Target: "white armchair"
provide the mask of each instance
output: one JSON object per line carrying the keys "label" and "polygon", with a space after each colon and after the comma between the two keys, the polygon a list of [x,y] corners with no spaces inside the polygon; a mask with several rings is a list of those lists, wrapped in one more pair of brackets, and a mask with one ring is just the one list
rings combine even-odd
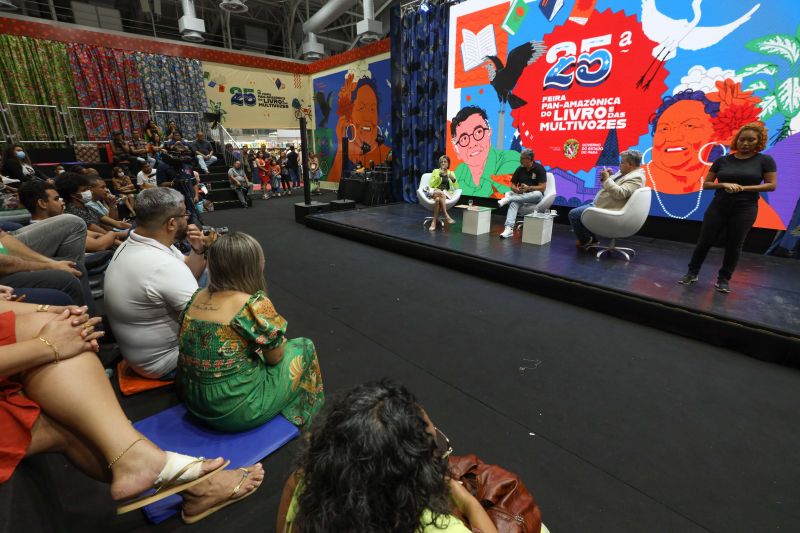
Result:
{"label": "white armchair", "polygon": [[599,237],[610,238],[611,242],[609,246],[593,245],[589,248],[596,248],[601,250],[597,253],[597,258],[601,257],[604,253],[614,251],[618,252],[630,261],[629,253],[635,255],[636,251],[630,248],[616,247],[615,239],[630,237],[639,231],[644,224],[649,214],[651,201],[651,190],[648,186],[635,190],[622,210],[611,210],[592,207],[585,210],[581,216],[581,221],[588,230]]}
{"label": "white armchair", "polygon": [[525,204],[518,210],[517,221],[514,228],[517,229],[523,224],[524,216],[536,212],[541,213],[549,211],[557,195],[555,177],[551,172],[547,172],[546,176],[547,176],[546,188],[543,194],[543,198],[538,204]]}
{"label": "white armchair", "polygon": [[[419,185],[417,191],[417,195],[419,200],[419,204],[429,211],[433,211],[435,203],[432,198],[428,198],[424,191],[426,187],[429,187],[432,174],[430,173],[426,173],[421,176]],[[457,189],[451,198],[445,203],[448,210],[457,204],[461,197],[462,191],[461,189]],[[430,216],[424,219],[423,224],[430,224],[432,221],[432,217]]]}

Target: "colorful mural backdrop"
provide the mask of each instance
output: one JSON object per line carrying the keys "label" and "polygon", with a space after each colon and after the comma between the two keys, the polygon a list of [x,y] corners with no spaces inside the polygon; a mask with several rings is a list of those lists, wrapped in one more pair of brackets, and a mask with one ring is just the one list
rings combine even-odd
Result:
{"label": "colorful mural backdrop", "polygon": [[522,148],[533,148],[537,159],[557,177],[558,204],[576,206],[591,200],[599,187],[599,169],[618,165],[618,152],[632,148],[642,151],[648,184],[653,190],[651,215],[699,221],[713,195],[700,186],[714,159],[729,152],[733,134],[745,123],[761,120],[768,128],[771,136],[767,151],[778,163],[778,190],[762,196],[756,226],[785,230],[800,197],[800,101],[800,4],[793,0],[756,1],[696,0],[549,0],[531,1],[470,0],[451,7],[448,78],[448,134],[454,141],[447,146],[465,194],[499,198],[507,189]]}
{"label": "colorful mural backdrop", "polygon": [[351,64],[337,72],[314,78],[312,82],[316,124],[314,145],[325,180],[336,182],[340,181],[343,156],[342,138],[346,136],[349,140],[347,168],[352,169],[359,163],[368,168],[371,161],[378,165],[385,161],[392,145],[390,128],[391,108],[390,59],[366,59]]}
{"label": "colorful mural backdrop", "polygon": [[207,62],[203,62],[203,74],[209,111],[218,112],[222,115],[222,124],[227,128],[258,128],[263,129],[298,128],[297,115],[302,114],[311,120],[311,106],[307,99],[309,77],[305,75]]}

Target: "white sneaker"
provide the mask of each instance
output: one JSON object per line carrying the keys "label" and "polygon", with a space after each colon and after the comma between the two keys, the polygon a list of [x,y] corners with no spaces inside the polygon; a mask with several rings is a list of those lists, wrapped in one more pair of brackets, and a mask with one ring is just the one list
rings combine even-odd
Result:
{"label": "white sneaker", "polygon": [[502,207],[508,204],[510,200],[511,193],[510,192],[506,192],[504,197],[498,200],[498,207]]}
{"label": "white sneaker", "polygon": [[508,227],[508,225],[500,235],[500,238],[509,238],[513,237],[514,232],[513,227]]}

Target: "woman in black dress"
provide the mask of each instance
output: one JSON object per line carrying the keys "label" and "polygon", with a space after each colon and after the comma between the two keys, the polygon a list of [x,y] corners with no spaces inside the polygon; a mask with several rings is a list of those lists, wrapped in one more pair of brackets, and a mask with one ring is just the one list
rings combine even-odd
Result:
{"label": "woman in black dress", "polygon": [[742,127],[735,136],[732,143],[733,152],[716,160],[705,177],[703,188],[715,190],[715,196],[705,213],[699,239],[689,264],[688,272],[678,282],[685,285],[697,282],[701,266],[714,242],[721,233],[725,232],[725,251],[722,267],[719,271],[716,291],[724,293],[730,293],[729,283],[738,261],[745,238],[756,220],[760,193],[774,191],[777,183],[776,164],[772,156],[760,153],[766,146],[768,136],[766,128],[760,123],[751,123]]}

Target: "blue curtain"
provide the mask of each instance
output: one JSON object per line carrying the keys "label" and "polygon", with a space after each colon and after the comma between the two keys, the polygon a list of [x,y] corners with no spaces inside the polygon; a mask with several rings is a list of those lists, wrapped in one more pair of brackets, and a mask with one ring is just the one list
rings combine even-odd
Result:
{"label": "blue curtain", "polygon": [[393,171],[394,197],[410,203],[417,202],[416,191],[421,175],[435,168],[438,157],[445,153],[447,138],[445,131],[446,121],[449,5],[430,3],[427,11],[411,12],[402,17],[400,6],[393,6],[391,13],[391,31],[392,88],[394,102],[392,126],[395,143],[393,150]]}
{"label": "blue curtain", "polygon": [[[145,98],[150,109],[157,110],[205,112],[207,108],[202,66],[200,60],[144,53],[136,53],[136,61],[141,77]],[[160,127],[165,128],[169,119],[174,119],[186,138],[193,139],[195,132],[201,129],[202,118],[195,114],[159,114],[155,117]]]}

